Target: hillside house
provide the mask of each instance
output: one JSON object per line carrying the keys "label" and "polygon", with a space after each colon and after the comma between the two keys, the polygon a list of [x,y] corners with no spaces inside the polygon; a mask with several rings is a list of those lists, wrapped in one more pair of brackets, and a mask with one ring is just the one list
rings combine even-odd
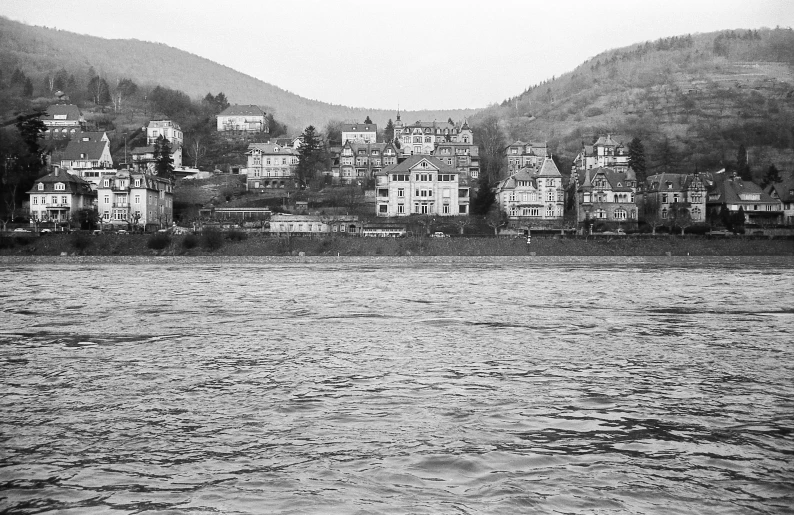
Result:
{"label": "hillside house", "polygon": [[81,209],[92,209],[96,196],[89,183],[77,176],[56,168],[53,172],[36,180],[32,188],[28,191],[29,199],[31,224],[44,221],[66,222],[71,220],[75,213]]}
{"label": "hillside house", "polygon": [[339,157],[339,176],[340,182],[347,184],[354,182],[365,182],[373,178],[375,173],[379,172],[385,167],[397,164],[398,149],[391,143],[358,143],[347,140],[340,150]]}
{"label": "hillside house", "polygon": [[102,223],[123,226],[129,225],[143,227],[151,230],[169,226],[173,220],[173,186],[170,180],[147,173],[123,171],[103,176],[97,187],[97,209]]}
{"label": "hillside house", "polygon": [[729,174],[723,170],[713,174],[713,182],[708,189],[707,200],[707,208],[712,216],[718,216],[723,207],[727,208],[730,212],[737,212],[741,209],[744,213],[745,223],[749,224],[768,225],[779,224],[783,222],[783,206],[781,200],[773,198],[758,185],[750,181],[744,181],[735,173]]}
{"label": "hillside house", "polygon": [[147,139],[147,145],[151,146],[155,144],[157,140],[160,136],[168,140],[172,148],[181,147],[184,143],[184,136],[179,125],[170,120],[151,120],[146,127]]}
{"label": "hillside house", "polygon": [[216,130],[219,132],[240,132],[255,133],[270,132],[266,120],[266,113],[259,106],[253,105],[234,105],[228,107],[216,116]]}
{"label": "hillside house", "polygon": [[496,188],[497,205],[508,215],[508,227],[516,229],[523,228],[554,229],[561,229],[563,224],[565,194],[562,176],[551,158],[546,158],[540,167],[524,167],[499,183]]}
{"label": "hillside house", "polygon": [[581,225],[590,220],[600,222],[617,227],[637,226],[638,210],[636,203],[637,184],[635,172],[630,168],[620,171],[610,168],[598,167],[590,169],[574,171],[571,186],[576,199],[577,222]]}
{"label": "hillside house", "polygon": [[368,124],[348,123],[346,124],[342,124],[341,131],[343,144],[349,141],[353,143],[368,143],[373,144],[377,142],[377,124]]}
{"label": "hillside house", "polygon": [[376,214],[380,217],[399,217],[417,214],[444,216],[460,216],[469,214],[470,196],[470,188],[468,178],[462,173],[432,156],[426,155],[414,155],[397,164],[392,165],[375,174],[376,184]]}
{"label": "hillside house", "polygon": [[704,222],[706,217],[707,183],[698,171],[690,174],[676,173],[665,173],[653,175],[646,178],[645,191],[643,195],[643,203],[646,216],[651,214],[661,220],[667,220],[670,215],[671,207],[684,207],[693,222]]}
{"label": "hillside house", "polygon": [[574,161],[574,169],[578,171],[596,168],[609,168],[618,172],[625,172],[629,167],[629,157],[628,148],[621,142],[615,141],[609,133],[607,136],[602,136],[592,145],[583,145],[582,149],[576,157]]}
{"label": "hillside house", "polygon": [[109,140],[99,141],[85,141],[80,137],[71,140],[63,152],[60,162],[60,167],[66,170],[70,173],[77,175],[87,181],[96,183],[101,175],[103,170],[107,170],[113,168],[113,162],[110,151]]}
{"label": "hillside house", "polygon": [[794,174],[789,173],[787,177],[781,182],[768,185],[764,192],[768,194],[772,199],[780,202],[782,213],[782,223],[789,226],[794,225]]}
{"label": "hillside house", "polygon": [[81,112],[77,106],[72,104],[56,104],[48,107],[41,120],[47,128],[42,136],[46,139],[71,139],[76,133],[81,132],[85,125],[85,121]]}
{"label": "hillside house", "polygon": [[273,188],[280,188],[293,187],[295,183],[294,173],[298,163],[298,153],[295,149],[272,143],[250,143],[246,152],[247,160],[247,187],[249,191],[254,191]]}
{"label": "hillside house", "polygon": [[473,144],[473,132],[465,120],[461,126],[447,122],[427,122],[417,121],[412,124],[405,124],[398,113],[394,126],[395,139],[400,142],[403,156],[414,155],[433,155],[438,144],[445,142],[455,142]]}
{"label": "hillside house", "polygon": [[508,170],[508,174],[512,174],[523,168],[539,168],[547,157],[550,157],[546,143],[536,142],[531,141],[525,142],[519,140],[506,147],[505,152],[507,160]]}
{"label": "hillside house", "polygon": [[480,170],[479,151],[479,147],[469,140],[467,143],[460,141],[443,142],[437,143],[436,148],[433,155],[441,161],[457,170],[470,179],[478,179]]}
{"label": "hillside house", "polygon": [[[132,164],[135,172],[140,173],[155,174],[156,166],[155,145],[150,145],[145,147],[139,147],[133,148],[130,154],[132,158]],[[183,164],[182,151],[182,147],[171,147],[171,156],[174,168],[182,168]]]}

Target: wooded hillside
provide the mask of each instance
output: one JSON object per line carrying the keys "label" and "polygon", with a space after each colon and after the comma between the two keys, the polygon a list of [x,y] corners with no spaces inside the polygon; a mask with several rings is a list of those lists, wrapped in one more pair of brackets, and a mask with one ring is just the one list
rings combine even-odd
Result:
{"label": "wooded hillside", "polygon": [[734,165],[740,145],[746,146],[752,172],[759,177],[771,163],[782,169],[794,168],[794,30],[779,29],[737,30],[673,37],[602,52],[570,72],[531,87],[524,92],[478,114],[472,122],[496,115],[508,140],[548,140],[551,149],[568,165],[584,143],[591,144],[598,135],[610,133],[628,143],[634,136],[643,139],[650,173],[663,170],[706,170]]}
{"label": "wooded hillside", "polygon": [[[122,79],[127,78],[142,86],[154,87],[158,85],[182,91],[195,100],[202,98],[209,92],[224,92],[230,103],[260,105],[290,127],[292,133],[298,134],[308,125],[323,126],[331,119],[363,121],[367,116],[382,127],[397,114],[392,111],[347,107],[307,99],[209,60],[166,45],[135,40],[110,40],[48,28],[31,26],[0,17],[0,73],[9,75],[18,68],[31,79],[35,89],[60,68],[77,78],[77,87],[86,87],[91,69],[113,87]],[[403,120],[460,120],[476,112],[476,109],[403,112]],[[332,80],[327,77],[318,77],[317,80]]]}

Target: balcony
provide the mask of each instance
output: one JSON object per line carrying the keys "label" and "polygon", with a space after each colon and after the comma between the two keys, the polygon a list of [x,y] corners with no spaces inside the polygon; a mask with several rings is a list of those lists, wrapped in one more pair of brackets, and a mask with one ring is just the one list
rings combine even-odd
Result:
{"label": "balcony", "polygon": [[126,202],[122,203],[113,203],[113,208],[116,208],[125,209],[129,208],[130,204]]}

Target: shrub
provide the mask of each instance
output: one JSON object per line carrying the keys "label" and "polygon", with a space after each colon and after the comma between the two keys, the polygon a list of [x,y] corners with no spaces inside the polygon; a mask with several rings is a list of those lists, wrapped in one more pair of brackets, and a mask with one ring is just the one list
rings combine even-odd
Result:
{"label": "shrub", "polygon": [[71,239],[71,246],[79,252],[83,252],[92,246],[94,242],[92,238],[88,234],[80,232],[76,232]]}
{"label": "shrub", "polygon": [[247,232],[240,230],[234,230],[230,231],[226,234],[226,238],[232,241],[240,241],[247,240],[248,236]]}
{"label": "shrub", "polygon": [[604,112],[603,110],[597,107],[590,107],[585,111],[584,115],[587,117],[593,117],[602,115]]}
{"label": "shrub", "polygon": [[169,246],[171,242],[171,236],[167,233],[162,233],[158,232],[150,236],[147,242],[147,247],[154,250],[162,250]]}
{"label": "shrub", "polygon": [[195,248],[198,244],[198,238],[193,234],[187,234],[182,240],[181,244],[184,249],[191,249]]}
{"label": "shrub", "polygon": [[202,229],[201,240],[201,246],[206,249],[212,251],[219,249],[223,246],[223,235],[218,229],[210,227]]}
{"label": "shrub", "polygon": [[0,236],[0,249],[9,249],[14,247],[15,243],[14,238],[10,237]]}

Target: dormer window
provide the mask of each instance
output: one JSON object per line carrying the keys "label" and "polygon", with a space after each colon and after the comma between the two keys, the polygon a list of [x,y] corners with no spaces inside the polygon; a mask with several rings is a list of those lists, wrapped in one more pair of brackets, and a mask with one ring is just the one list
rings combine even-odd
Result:
{"label": "dormer window", "polygon": [[672,184],[671,182],[667,182],[666,184],[668,189],[672,189]]}
{"label": "dormer window", "polygon": [[38,185],[38,189],[39,191],[43,191],[44,189],[44,185],[43,183],[39,183]]}
{"label": "dormer window", "polygon": [[64,183],[57,183],[54,185],[54,189],[59,191],[63,191],[65,190],[65,186]]}
{"label": "dormer window", "polygon": [[110,187],[110,182],[109,180],[105,180],[104,183],[104,187]]}

